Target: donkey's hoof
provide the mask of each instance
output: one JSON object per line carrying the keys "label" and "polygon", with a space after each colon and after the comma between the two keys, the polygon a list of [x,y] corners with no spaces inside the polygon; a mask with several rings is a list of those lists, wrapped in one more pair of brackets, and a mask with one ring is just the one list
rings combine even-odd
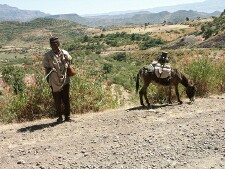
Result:
{"label": "donkey's hoof", "polygon": [[149,109],[153,109],[153,106],[149,104],[148,103],[148,107]]}
{"label": "donkey's hoof", "polygon": [[181,101],[179,101],[180,106],[182,104],[184,103]]}

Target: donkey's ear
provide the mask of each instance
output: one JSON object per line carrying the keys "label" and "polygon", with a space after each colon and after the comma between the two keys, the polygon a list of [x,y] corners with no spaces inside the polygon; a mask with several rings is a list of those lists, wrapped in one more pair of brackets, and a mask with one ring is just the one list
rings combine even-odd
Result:
{"label": "donkey's ear", "polygon": [[198,85],[192,80],[191,81],[191,85],[195,87]]}

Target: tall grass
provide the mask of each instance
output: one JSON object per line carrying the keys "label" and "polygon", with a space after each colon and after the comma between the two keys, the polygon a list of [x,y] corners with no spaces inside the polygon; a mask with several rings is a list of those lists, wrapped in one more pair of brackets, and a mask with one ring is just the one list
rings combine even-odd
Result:
{"label": "tall grass", "polygon": [[52,117],[53,115],[53,111],[51,111],[53,108],[53,103],[51,98],[51,94],[48,86],[43,78],[44,72],[40,65],[36,64],[38,65],[33,65],[33,67],[29,70],[31,74],[33,74],[35,78],[35,84],[28,85],[23,91],[16,95],[12,93],[10,93],[5,96],[7,101],[7,102],[3,108],[0,115],[1,121],[6,122],[4,123],[14,122],[18,122],[29,121],[42,118],[43,117]]}
{"label": "tall grass", "polygon": [[221,60],[221,62],[216,62],[209,58],[204,58],[196,60],[195,60],[190,64],[186,67],[185,71],[191,78],[195,83],[197,87],[197,96],[202,96],[200,97],[208,96],[209,94],[218,93],[216,94],[220,93],[225,92],[225,61]]}
{"label": "tall grass", "polygon": [[[27,86],[25,90],[17,95],[9,94],[4,96],[6,101],[4,106],[0,109],[0,120],[5,123],[16,122],[30,121],[46,117],[53,117],[56,115],[52,96],[51,91],[44,77],[44,71],[41,65],[37,64],[32,67],[30,71],[31,74],[34,74],[35,80],[35,85]],[[112,96],[111,91],[108,86],[103,87],[104,83],[103,79],[101,78],[101,74],[92,75],[86,70],[78,69],[75,76],[71,78],[71,90],[70,94],[71,100],[71,114],[83,113],[92,111],[96,111],[103,110],[107,108],[114,108],[118,105],[117,98]]]}
{"label": "tall grass", "polygon": [[98,111],[103,110],[107,108],[114,108],[118,105],[117,98],[113,98],[110,86],[104,85],[104,80],[101,72],[95,71],[97,72],[92,72],[94,71],[90,69],[86,70],[81,67],[76,69],[76,73],[77,72],[75,76],[71,78],[71,111],[77,113],[85,113],[91,111]]}

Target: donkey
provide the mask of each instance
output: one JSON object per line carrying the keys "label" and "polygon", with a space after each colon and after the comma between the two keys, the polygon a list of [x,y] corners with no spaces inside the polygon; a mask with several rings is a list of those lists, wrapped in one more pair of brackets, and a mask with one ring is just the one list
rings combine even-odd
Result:
{"label": "donkey", "polygon": [[178,84],[181,83],[186,89],[186,93],[191,102],[194,102],[195,99],[196,89],[195,85],[192,85],[186,77],[180,72],[176,69],[171,69],[171,74],[169,78],[160,78],[156,75],[155,71],[149,71],[144,67],[140,69],[137,75],[136,82],[136,93],[138,93],[139,87],[139,78],[140,76],[143,80],[143,85],[140,91],[139,92],[140,99],[140,103],[143,107],[144,106],[143,97],[143,95],[145,99],[148,106],[150,106],[149,99],[148,101],[147,94],[147,89],[150,83],[153,82],[165,86],[169,86],[169,95],[168,100],[169,104],[172,104],[171,97],[172,86],[175,86],[175,90],[178,102],[181,104],[183,103],[180,98],[178,88]]}

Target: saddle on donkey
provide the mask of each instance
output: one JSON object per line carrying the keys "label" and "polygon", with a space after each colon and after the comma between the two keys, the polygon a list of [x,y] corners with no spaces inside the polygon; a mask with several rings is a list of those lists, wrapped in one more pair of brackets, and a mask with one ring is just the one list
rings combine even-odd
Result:
{"label": "saddle on donkey", "polygon": [[145,66],[144,68],[149,72],[154,72],[157,77],[160,78],[167,78],[169,79],[171,75],[171,71],[172,69],[170,65],[167,63],[169,62],[168,53],[166,52],[161,52],[163,53],[159,56],[158,57],[158,61],[154,61],[150,64]]}

